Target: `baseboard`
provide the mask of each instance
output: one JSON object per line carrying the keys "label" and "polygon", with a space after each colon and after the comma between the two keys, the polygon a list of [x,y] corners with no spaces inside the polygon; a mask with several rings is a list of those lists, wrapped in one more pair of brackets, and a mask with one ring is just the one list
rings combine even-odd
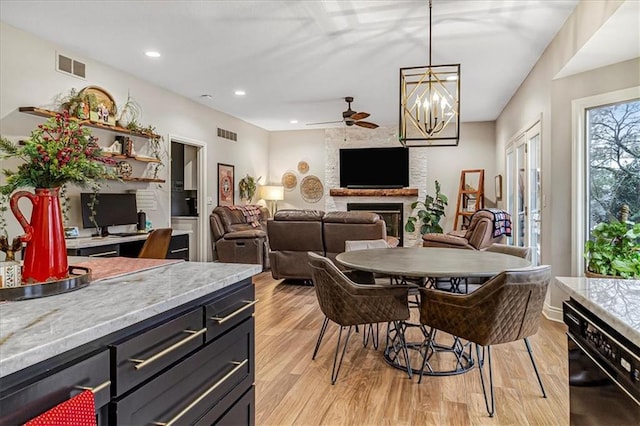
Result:
{"label": "baseboard", "polygon": [[559,322],[563,323],[563,313],[562,308],[552,306],[545,302],[543,309],[543,315],[548,319],[552,321]]}

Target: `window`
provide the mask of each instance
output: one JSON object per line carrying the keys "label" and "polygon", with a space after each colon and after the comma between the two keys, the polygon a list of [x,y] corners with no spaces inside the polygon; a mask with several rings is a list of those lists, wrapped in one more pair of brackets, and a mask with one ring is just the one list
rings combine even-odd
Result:
{"label": "window", "polygon": [[598,223],[619,217],[621,205],[627,204],[630,210],[629,220],[640,223],[640,87],[633,88],[573,101],[573,146],[572,215],[573,219],[572,240],[572,274],[579,277],[583,274],[585,263],[583,255],[584,242],[589,238],[591,229]]}
{"label": "window", "polygon": [[640,222],[640,100],[635,100],[590,108],[586,112],[587,173],[588,179],[587,207],[588,211],[588,230],[592,229],[598,222],[609,221],[612,217],[619,218],[620,206],[627,205],[630,209],[629,221]]}

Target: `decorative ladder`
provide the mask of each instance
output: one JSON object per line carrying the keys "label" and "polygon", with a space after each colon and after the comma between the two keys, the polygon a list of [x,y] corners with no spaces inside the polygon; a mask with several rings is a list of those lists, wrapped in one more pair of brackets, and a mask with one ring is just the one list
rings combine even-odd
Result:
{"label": "decorative ladder", "polygon": [[[471,216],[479,209],[484,208],[484,169],[461,170],[459,187],[454,224],[454,230],[463,230],[468,228]],[[457,227],[460,223],[460,228]]]}

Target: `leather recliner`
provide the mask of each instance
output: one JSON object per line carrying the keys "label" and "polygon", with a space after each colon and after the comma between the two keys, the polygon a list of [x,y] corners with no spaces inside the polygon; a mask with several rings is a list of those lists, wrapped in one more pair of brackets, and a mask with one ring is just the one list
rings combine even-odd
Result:
{"label": "leather recliner", "polygon": [[325,211],[315,210],[298,210],[291,209],[277,211],[272,219],[267,220],[267,231],[270,242],[270,250],[269,255],[273,279],[295,279],[306,280],[311,279],[311,270],[308,264],[308,257],[307,252],[313,252],[320,255],[324,255],[324,249],[322,227],[322,219]]}
{"label": "leather recliner", "polygon": [[339,265],[335,260],[336,256],[341,253],[346,251],[345,246],[345,241],[360,240],[386,240],[386,223],[376,214],[371,212],[361,211],[333,211],[325,214],[323,218],[323,231],[325,256]]}
{"label": "leather recliner", "polygon": [[249,223],[241,210],[230,209],[226,206],[217,206],[210,216],[211,240],[212,248],[217,256],[217,261],[228,263],[237,263],[260,264],[264,270],[269,269],[269,248],[266,230],[266,219],[268,215],[268,209],[260,206],[259,226],[255,227]]}
{"label": "leather recliner", "polygon": [[500,243],[504,241],[504,236],[500,235],[494,238],[494,216],[491,212],[483,210],[478,210],[471,218],[469,226],[466,230],[453,231],[447,234],[431,233],[427,233],[423,235],[423,247],[436,247],[455,248],[477,250],[485,249],[494,243]]}
{"label": "leather recliner", "polygon": [[386,224],[376,213],[362,211],[344,211],[326,212],[315,210],[280,210],[273,217],[267,221],[267,230],[270,247],[269,255],[272,275],[274,279],[288,279],[311,280],[312,275],[308,260],[307,252],[312,252],[335,260],[336,255],[345,251],[345,240],[371,240],[386,239]]}

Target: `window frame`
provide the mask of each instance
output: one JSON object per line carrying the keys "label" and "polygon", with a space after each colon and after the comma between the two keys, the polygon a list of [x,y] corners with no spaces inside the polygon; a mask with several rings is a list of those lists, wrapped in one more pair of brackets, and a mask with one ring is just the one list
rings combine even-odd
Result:
{"label": "window frame", "polygon": [[587,110],[598,107],[640,99],[640,86],[620,90],[572,100],[572,180],[571,184],[572,192],[571,198],[572,222],[572,231],[571,266],[572,276],[583,276],[586,264],[583,254],[588,232],[587,204],[588,198],[587,194],[588,188],[587,180],[588,176],[587,163],[587,141],[586,116]]}

